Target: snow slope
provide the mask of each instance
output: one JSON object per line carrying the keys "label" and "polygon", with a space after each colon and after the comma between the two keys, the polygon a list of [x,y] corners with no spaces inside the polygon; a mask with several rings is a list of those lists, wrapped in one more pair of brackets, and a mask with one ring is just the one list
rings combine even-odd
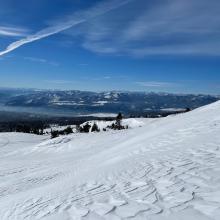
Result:
{"label": "snow slope", "polygon": [[142,219],[157,220],[220,220],[220,101],[188,113],[150,121],[142,126],[126,130],[84,134],[75,134],[61,137],[51,140],[44,140],[46,137],[11,133],[0,133],[0,220],[34,219],[57,220],[108,220],[133,219],[138,220]]}

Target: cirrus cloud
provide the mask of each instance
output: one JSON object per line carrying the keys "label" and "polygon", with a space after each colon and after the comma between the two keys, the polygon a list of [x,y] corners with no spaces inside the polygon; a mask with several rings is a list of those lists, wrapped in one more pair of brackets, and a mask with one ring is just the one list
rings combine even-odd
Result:
{"label": "cirrus cloud", "polygon": [[165,87],[172,87],[177,85],[177,84],[169,82],[153,81],[139,81],[141,82],[136,82],[137,85],[144,87],[149,87],[150,89],[150,87],[154,88]]}
{"label": "cirrus cloud", "polygon": [[0,51],[0,56],[1,56],[10,52],[26,44],[42,39],[61,32],[70,28],[75,27],[75,26],[88,21],[93,18],[104,14],[121,6],[127,4],[127,3],[132,0],[123,0],[119,2],[115,0],[111,0],[113,1],[107,1],[107,2],[95,5],[94,7],[84,11],[81,11],[70,16],[66,16],[65,20],[59,21],[58,21],[50,26],[33,34],[14,42],[9,45],[8,45],[6,49],[2,51]]}
{"label": "cirrus cloud", "polygon": [[220,55],[220,18],[219,14],[220,6],[220,1],[216,0],[209,1],[205,0],[157,0],[153,1],[139,0],[135,0],[113,12],[108,13],[103,16],[95,18],[79,26],[75,29],[67,30],[66,34],[73,37],[77,35],[81,37],[82,41],[82,46],[86,49],[96,53],[109,54],[126,54],[137,57],[152,55]]}
{"label": "cirrus cloud", "polygon": [[0,26],[0,36],[18,37],[26,36],[29,32],[30,31],[24,28],[15,27],[5,26]]}
{"label": "cirrus cloud", "polygon": [[[215,55],[220,56],[220,18],[219,14],[220,6],[220,0],[214,0],[210,1],[204,0],[157,0],[153,1],[147,0],[119,0],[104,1],[90,8],[83,11],[79,11],[60,20],[51,22],[49,26],[33,34],[12,43],[4,50],[0,52],[0,56],[10,52],[24,45],[50,36],[58,33],[62,33],[68,36],[72,41],[79,40],[78,44],[85,49],[97,53],[103,54],[128,55],[138,57],[157,55]],[[9,36],[23,34],[12,30],[2,29],[2,33]]]}

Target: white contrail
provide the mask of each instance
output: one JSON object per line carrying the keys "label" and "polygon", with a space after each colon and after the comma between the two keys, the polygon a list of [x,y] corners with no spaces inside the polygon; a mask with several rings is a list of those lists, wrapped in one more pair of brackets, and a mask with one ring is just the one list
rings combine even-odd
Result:
{"label": "white contrail", "polygon": [[59,26],[50,27],[42,30],[38,32],[33,35],[27,36],[27,37],[22,39],[18,41],[16,41],[10,44],[5,50],[0,52],[0,56],[1,56],[10,52],[20,47],[25,44],[30,43],[34,41],[39,40],[43,38],[47,37],[60,32],[69,28],[73,27],[73,26],[78,24],[82,22],[78,21],[79,22],[72,23],[71,25]]}
{"label": "white contrail", "polygon": [[129,2],[133,0],[125,0],[120,2],[120,3],[115,0],[106,3],[97,5],[89,10],[83,11],[84,12],[79,12],[70,18],[65,22],[60,23],[57,25],[51,26],[40,31],[32,35],[30,35],[20,40],[14,42],[9,45],[5,50],[1,51],[0,52],[0,56],[1,56],[10,52],[24,45],[41,39],[58,33],[73,27],[79,24],[87,21],[92,18],[102,15],[114,9],[116,9],[123,5],[127,4]]}

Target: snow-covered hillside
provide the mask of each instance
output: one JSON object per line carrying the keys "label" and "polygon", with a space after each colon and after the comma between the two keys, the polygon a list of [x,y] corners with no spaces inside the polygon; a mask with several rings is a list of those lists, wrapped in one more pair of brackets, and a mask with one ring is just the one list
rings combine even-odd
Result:
{"label": "snow-covered hillside", "polygon": [[[132,128],[141,127],[148,123],[152,121],[154,121],[157,119],[143,118],[130,118],[126,119],[123,119],[121,123],[121,125],[125,127]],[[96,124],[99,130],[102,131],[107,128],[107,127],[113,125],[111,124],[116,122],[115,120],[111,121],[97,120],[91,120],[93,121],[88,121],[80,125],[83,126],[89,124],[91,126],[90,131],[92,130],[92,126],[95,124]]]}
{"label": "snow-covered hillside", "polygon": [[[141,127],[148,123],[152,121],[154,121],[157,119],[147,118],[130,118],[126,119],[122,119],[121,124],[121,125],[130,129],[131,128]],[[110,121],[102,120],[93,120],[82,123],[80,126],[82,127],[88,124],[90,125],[90,129],[89,132],[92,132],[92,127],[95,123],[100,132],[112,130],[107,128],[107,127],[112,125],[112,124],[117,122],[114,120]],[[70,127],[72,128],[73,133],[77,133],[76,125],[68,125],[64,126],[54,125],[50,125],[50,128],[48,128],[44,129],[43,133],[47,135],[51,134],[51,131],[61,131]]]}
{"label": "snow-covered hillside", "polygon": [[0,133],[0,220],[35,219],[58,220],[110,220],[131,219],[140,220],[144,219],[155,220],[201,220],[220,219],[220,102],[215,103],[187,113],[149,121],[149,123],[144,122],[143,126],[126,130],[84,134],[75,134],[64,136],[51,140],[43,140],[47,137],[10,133]]}

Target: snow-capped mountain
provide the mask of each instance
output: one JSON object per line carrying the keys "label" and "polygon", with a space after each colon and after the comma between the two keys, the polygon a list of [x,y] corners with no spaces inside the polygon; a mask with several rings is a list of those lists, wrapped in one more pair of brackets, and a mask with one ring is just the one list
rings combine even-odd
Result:
{"label": "snow-capped mountain", "polygon": [[55,220],[71,220],[75,219],[88,220],[136,220],[140,219],[159,220],[216,220],[220,219],[220,124],[220,101],[187,113],[156,119],[138,119],[141,125],[127,130],[82,134],[74,134],[57,138],[51,140],[47,137],[16,133],[0,133],[0,220],[36,219]]}
{"label": "snow-capped mountain", "polygon": [[40,107],[58,110],[70,110],[77,113],[114,113],[121,112],[130,114],[133,113],[141,113],[150,111],[154,111],[170,109],[183,109],[187,107],[192,109],[217,101],[220,97],[207,95],[185,95],[161,93],[128,92],[97,92],[75,91],[51,91],[47,90],[43,91],[33,90],[18,90],[8,91],[0,90],[0,103],[6,106],[15,107]]}

